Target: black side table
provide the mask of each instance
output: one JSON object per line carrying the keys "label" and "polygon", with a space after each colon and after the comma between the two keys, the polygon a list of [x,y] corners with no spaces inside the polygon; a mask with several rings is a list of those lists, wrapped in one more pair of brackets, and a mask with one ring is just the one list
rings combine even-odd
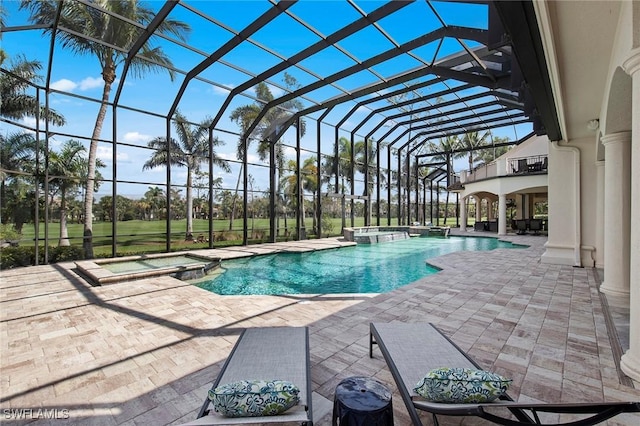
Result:
{"label": "black side table", "polygon": [[393,426],[393,416],[392,395],[387,387],[375,379],[368,377],[351,377],[343,380],[337,385],[335,393],[332,422],[333,426]]}

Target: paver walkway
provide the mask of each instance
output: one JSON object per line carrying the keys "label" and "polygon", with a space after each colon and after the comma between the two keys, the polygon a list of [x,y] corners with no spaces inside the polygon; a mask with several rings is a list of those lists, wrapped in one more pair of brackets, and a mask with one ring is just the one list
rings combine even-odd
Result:
{"label": "paver walkway", "polygon": [[[37,424],[120,425],[149,425],[180,424],[194,419],[207,391],[243,327],[260,326],[309,326],[314,393],[326,404],[315,422],[321,426],[331,424],[325,407],[340,379],[355,375],[375,376],[395,390],[395,385],[379,352],[368,358],[368,329],[370,321],[427,321],[435,323],[484,367],[515,379],[509,394],[520,400],[556,402],[618,400],[640,400],[640,393],[628,379],[621,378],[615,364],[620,351],[614,329],[607,327],[607,310],[597,289],[598,281],[595,269],[540,264],[545,236],[510,236],[506,239],[531,245],[525,249],[500,249],[488,252],[457,252],[431,261],[443,271],[389,293],[377,295],[238,296],[219,296],[167,276],[94,288],[76,274],[72,263],[2,271],[0,277],[1,422],[24,424],[39,416],[70,417],[63,422],[40,419]],[[336,238],[292,243],[217,250],[204,250],[197,253],[213,255],[344,245]],[[409,419],[397,391],[394,395],[396,425],[409,425]],[[640,425],[640,415],[626,414],[608,422],[612,425]],[[485,424],[477,419],[444,418],[442,424]],[[431,423],[429,415],[424,416],[426,425]]]}

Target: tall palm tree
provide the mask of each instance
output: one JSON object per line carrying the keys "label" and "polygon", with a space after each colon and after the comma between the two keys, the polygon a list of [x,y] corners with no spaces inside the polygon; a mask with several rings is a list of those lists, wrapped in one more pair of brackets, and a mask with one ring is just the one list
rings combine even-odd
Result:
{"label": "tall palm tree", "polygon": [[[39,113],[41,118],[48,119],[54,125],[61,126],[65,124],[65,120],[63,116],[52,109],[47,110],[44,106],[38,103],[38,98],[25,92],[31,85],[27,82],[35,83],[40,82],[42,79],[38,74],[42,67],[38,61],[29,61],[22,54],[12,60],[8,72],[0,74],[0,116],[12,120],[19,120],[26,117],[36,118]],[[0,65],[4,59],[0,57]]]}
{"label": "tall palm tree", "polygon": [[[5,28],[5,19],[7,14],[2,4],[0,4],[0,28]],[[6,58],[6,52],[2,48],[0,44],[0,65],[3,65],[2,64]],[[0,34],[0,40],[2,37],[1,32]]]}
{"label": "tall palm tree", "polygon": [[[143,166],[143,170],[164,166],[168,167],[173,166],[183,167],[187,168],[186,191],[186,216],[187,222],[185,239],[193,240],[193,198],[192,191],[194,174],[198,172],[202,163],[208,159],[209,150],[208,128],[212,122],[212,118],[207,118],[197,126],[192,126],[180,112],[176,112],[174,119],[174,124],[178,140],[171,138],[168,143],[166,137],[158,137],[148,142],[148,147],[154,149],[152,156]],[[214,149],[212,163],[229,173],[230,169],[227,161],[219,157]],[[222,144],[218,138],[214,138],[210,143],[214,148]]]}
{"label": "tall palm tree", "polygon": [[467,150],[469,169],[470,173],[473,170],[474,164],[477,160],[475,152],[478,148],[486,145],[487,139],[491,137],[491,131],[486,131],[481,134],[477,131],[465,133],[460,141],[460,147]]}
{"label": "tall palm tree", "polygon": [[[80,188],[85,182],[88,165],[88,161],[86,157],[86,149],[82,143],[76,140],[68,140],[64,144],[59,152],[50,152],[49,157],[50,192],[51,197],[60,196],[60,232],[58,246],[69,246],[70,244],[68,237],[67,222],[67,198]],[[98,159],[97,163],[97,167],[103,167],[106,165]]]}
{"label": "tall palm tree", "polygon": [[312,193],[312,205],[314,213],[313,216],[313,233],[317,234],[317,213],[317,194],[319,189],[319,185],[317,177],[317,166],[315,157],[308,157],[304,161],[300,171],[301,175],[301,180],[303,189]]}
{"label": "tall palm tree", "polygon": [[[44,33],[50,33],[53,29],[50,24],[57,19],[57,7],[61,4],[62,9],[58,19],[61,26],[74,32],[58,31],[55,34],[62,46],[79,55],[90,55],[96,57],[100,64],[104,84],[100,108],[96,120],[89,149],[89,163],[87,183],[85,192],[84,237],[83,245],[85,258],[93,258],[92,230],[93,226],[92,215],[96,174],[96,163],[98,143],[106,114],[112,86],[117,76],[117,68],[123,65],[129,53],[115,47],[127,48],[140,38],[141,31],[138,27],[130,24],[127,20],[147,26],[155,16],[153,9],[144,6],[140,0],[88,0],[88,4],[94,4],[100,8],[91,7],[84,3],[72,1],[60,2],[56,0],[22,0],[20,9],[27,9],[31,14],[30,19],[32,23],[44,25]],[[158,36],[153,35],[141,48],[137,55],[131,61],[129,69],[133,77],[141,77],[146,73],[152,71],[166,71],[173,78],[172,62],[161,47],[153,47],[151,41]],[[175,36],[184,42],[190,30],[188,24],[171,19],[164,19],[156,31],[160,34]],[[109,13],[121,16],[126,19],[117,19]],[[104,43],[90,41],[96,38]]]}
{"label": "tall palm tree", "polygon": [[[447,170],[453,170],[453,160],[455,159],[462,158],[467,155],[465,152],[454,153],[457,149],[461,147],[461,141],[457,136],[451,135],[444,138],[440,138],[438,144],[431,141],[428,143],[427,148],[430,152],[440,154],[429,157],[436,162],[448,162],[447,166]],[[448,208],[450,192],[447,189],[446,194],[444,223],[446,226],[448,214]]]}
{"label": "tall palm tree", "polygon": [[[247,142],[247,149],[254,138],[259,140],[257,151],[261,161],[268,161],[271,143],[268,139],[277,124],[283,122],[291,115],[290,111],[300,111],[304,106],[299,99],[293,99],[281,104],[279,108],[272,108],[262,119],[254,129]],[[258,102],[238,107],[231,112],[230,117],[240,128],[241,134],[245,134],[249,127],[256,119],[264,105],[276,99],[265,82],[260,82],[254,88]],[[282,170],[284,163],[284,151],[280,140],[275,142],[276,164],[277,170]],[[284,77],[284,83],[287,89],[292,91],[299,87],[295,78],[285,72]],[[229,227],[231,231],[235,215],[237,195],[242,171],[241,167],[238,178]],[[237,149],[237,156],[239,160],[244,159],[243,141],[239,138]],[[300,130],[302,137],[305,133],[306,127],[305,122],[301,120]],[[277,193],[280,194],[280,187],[281,179],[277,179]]]}
{"label": "tall palm tree", "polygon": [[[297,181],[296,160],[288,160],[288,169],[292,172],[284,177],[285,190],[291,199],[297,199],[296,206],[300,206],[302,215],[302,223],[305,223],[306,215],[304,204],[304,191],[308,191],[312,193],[312,204],[315,211],[316,205],[316,193],[318,189],[317,180],[316,157],[307,157],[304,161],[300,171],[300,176],[301,188],[298,197],[296,198],[296,193],[298,193]],[[316,215],[314,213],[313,218],[313,231],[315,234],[317,225]]]}

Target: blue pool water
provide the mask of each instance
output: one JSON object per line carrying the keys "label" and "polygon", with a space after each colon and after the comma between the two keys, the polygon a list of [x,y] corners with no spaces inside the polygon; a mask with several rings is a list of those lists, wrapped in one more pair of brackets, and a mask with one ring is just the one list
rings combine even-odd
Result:
{"label": "blue pool water", "polygon": [[522,247],[493,238],[461,237],[438,238],[430,237],[422,237],[386,243],[358,245],[357,246],[303,253],[283,253],[222,261],[218,274],[214,274],[212,279],[195,284],[214,293],[225,295],[258,294],[264,295],[287,294],[378,293],[387,292],[415,281],[427,275],[437,273],[438,269],[426,263],[429,258],[461,250],[491,250],[497,248],[507,248]]}

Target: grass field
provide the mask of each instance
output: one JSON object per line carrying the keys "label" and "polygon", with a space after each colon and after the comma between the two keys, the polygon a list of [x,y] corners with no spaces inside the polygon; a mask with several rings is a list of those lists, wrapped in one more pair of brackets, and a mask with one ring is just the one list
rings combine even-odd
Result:
{"label": "grass field", "polygon": [[[117,255],[152,253],[166,251],[166,221],[151,221],[133,220],[116,222],[116,241]],[[243,222],[241,218],[234,220],[233,229],[229,231],[229,219],[217,219],[213,221],[215,246],[240,245],[242,241],[242,230]],[[95,222],[93,228],[94,255],[99,256],[110,256],[112,252],[112,222]],[[179,250],[208,247],[208,242],[185,241],[186,219],[171,221],[171,250]],[[251,243],[266,242],[269,236],[269,218],[264,218],[248,219],[249,239]],[[285,227],[282,217],[279,224],[280,228],[278,240],[291,240],[296,238],[295,219],[289,218]],[[83,224],[71,223],[68,226],[68,234],[72,246],[82,246]],[[208,238],[208,229],[209,221],[204,219],[193,219],[194,239],[199,237]],[[33,224],[25,224],[19,245],[28,246],[33,245],[35,232]],[[59,223],[50,223],[47,237],[49,246],[58,246]],[[333,231],[329,233],[325,231],[323,236],[334,236],[341,235],[342,222],[340,217],[330,219]],[[312,218],[306,218],[306,238],[313,238],[312,229]],[[44,246],[45,232],[44,223],[39,225],[39,244]],[[364,217],[357,217],[354,221],[354,226],[364,226]],[[455,226],[455,218],[449,218],[447,222],[449,226]],[[381,224],[386,225],[386,218],[382,218]],[[347,226],[351,225],[350,218],[347,218]],[[394,217],[392,224],[398,223]]]}

